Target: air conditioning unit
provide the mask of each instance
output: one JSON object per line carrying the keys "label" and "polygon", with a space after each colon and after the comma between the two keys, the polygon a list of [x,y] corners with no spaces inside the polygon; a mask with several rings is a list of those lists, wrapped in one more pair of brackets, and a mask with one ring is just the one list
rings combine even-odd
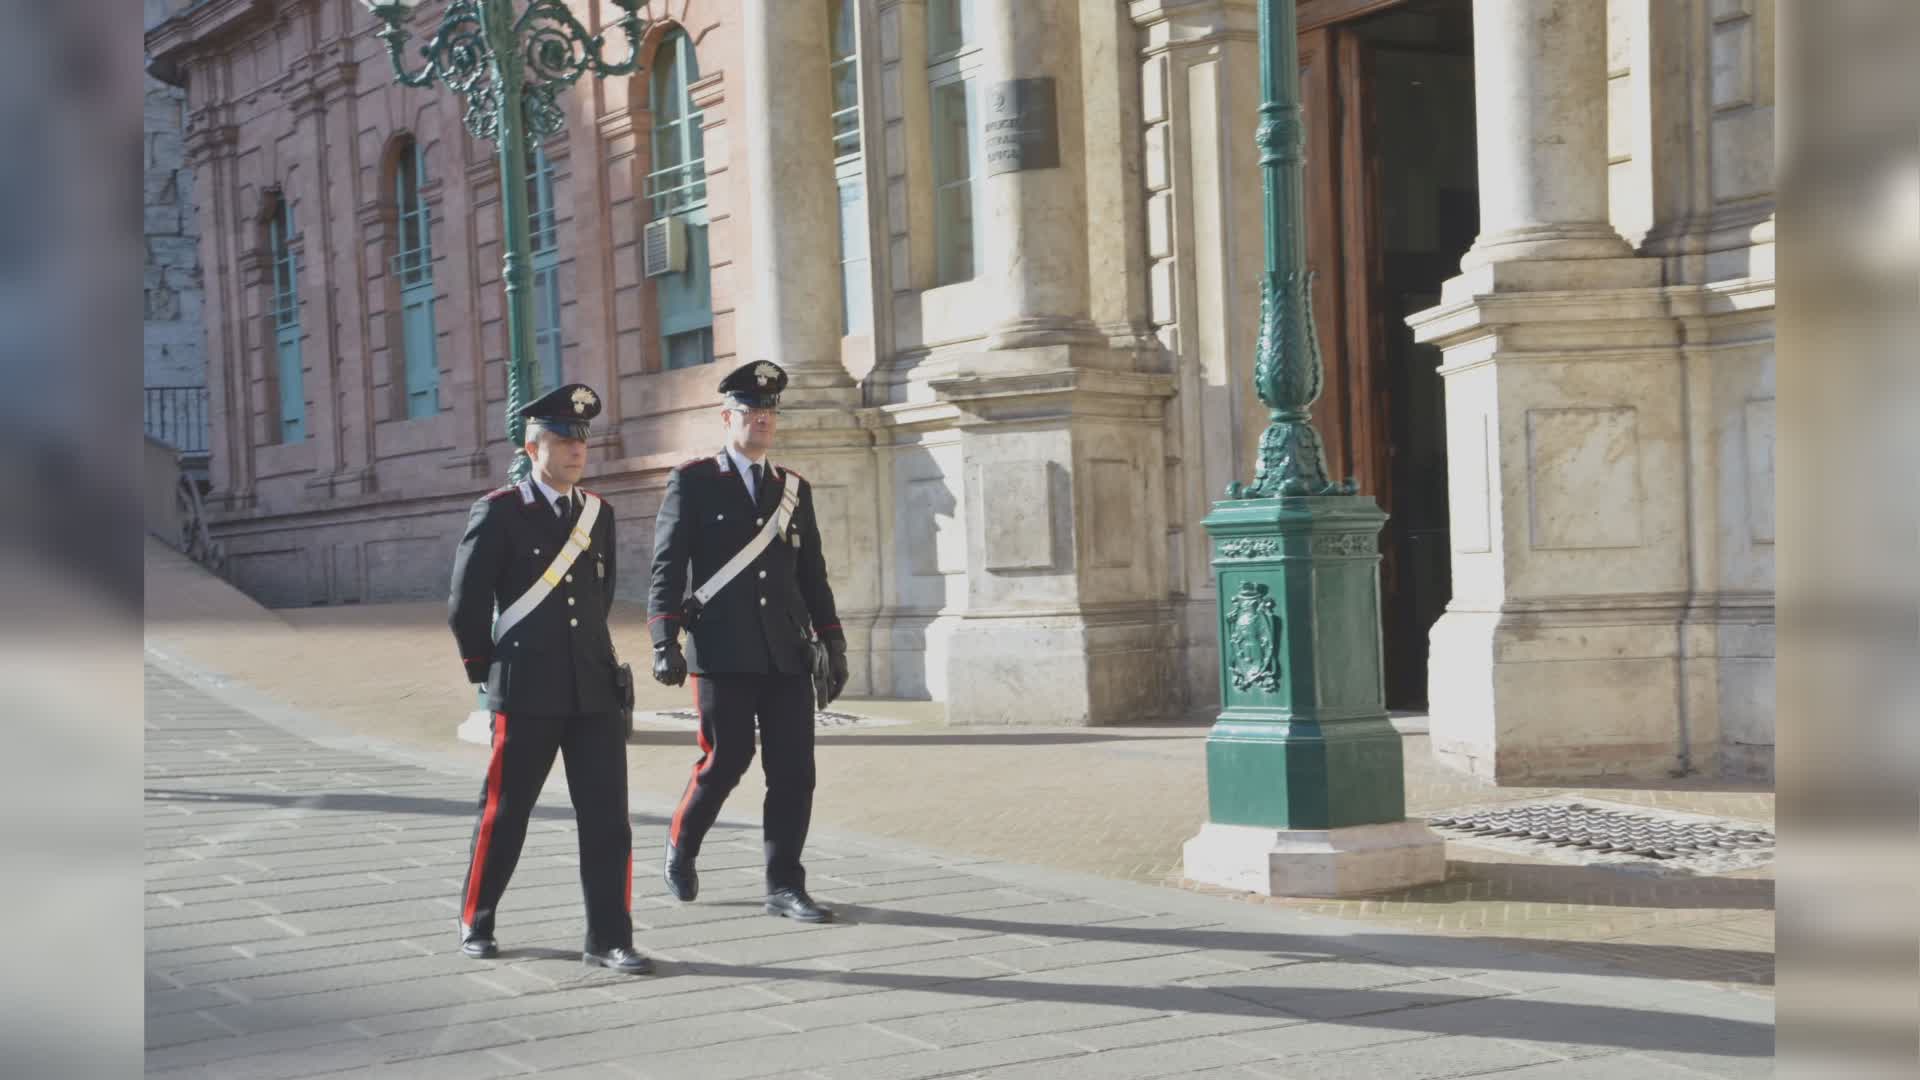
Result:
{"label": "air conditioning unit", "polygon": [[645,277],[655,277],[684,271],[686,262],[686,235],[684,223],[680,216],[672,215],[645,223],[643,231],[643,268]]}

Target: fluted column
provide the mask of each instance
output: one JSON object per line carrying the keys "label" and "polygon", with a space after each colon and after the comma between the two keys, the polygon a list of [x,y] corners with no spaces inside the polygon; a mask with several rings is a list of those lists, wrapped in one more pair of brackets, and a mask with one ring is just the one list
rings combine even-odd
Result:
{"label": "fluted column", "polygon": [[751,270],[753,333],[747,336],[752,359],[769,359],[786,369],[791,379],[789,400],[804,404],[810,390],[853,386],[840,358],[841,281],[828,262],[838,246],[838,206],[833,163],[827,5],[786,0],[742,0],[746,66],[744,112],[753,262]]}
{"label": "fluted column", "polygon": [[1473,0],[1477,142],[1481,214],[1481,235],[1463,260],[1463,269],[1516,259],[1619,257],[1633,253],[1609,222],[1607,143],[1606,4],[1593,0]]}

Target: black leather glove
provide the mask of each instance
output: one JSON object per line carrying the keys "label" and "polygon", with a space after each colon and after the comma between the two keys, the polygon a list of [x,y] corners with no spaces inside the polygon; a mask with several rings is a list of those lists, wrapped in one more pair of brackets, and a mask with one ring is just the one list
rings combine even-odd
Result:
{"label": "black leather glove", "polygon": [[655,656],[653,668],[653,675],[656,681],[664,685],[677,687],[683,685],[688,673],[686,661],[678,642],[670,640],[655,646]]}
{"label": "black leather glove", "polygon": [[831,689],[827,699],[829,703],[840,696],[849,681],[850,673],[846,653],[846,646],[844,642],[835,640],[828,643],[829,657],[829,669],[831,677]]}

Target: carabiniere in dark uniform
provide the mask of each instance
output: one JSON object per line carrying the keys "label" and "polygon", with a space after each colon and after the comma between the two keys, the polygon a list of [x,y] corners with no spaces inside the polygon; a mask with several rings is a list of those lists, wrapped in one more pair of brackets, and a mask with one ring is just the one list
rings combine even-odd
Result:
{"label": "carabiniere in dark uniform", "polygon": [[[630,675],[619,669],[608,625],[616,578],[614,514],[598,497],[577,487],[562,493],[547,478],[565,475],[569,485],[584,465],[589,422],[601,410],[597,395],[587,386],[570,383],[524,407],[529,453],[535,460],[534,478],[492,492],[475,502],[455,559],[448,615],[470,682],[483,683],[492,721],[492,751],[461,900],[461,946],[466,954],[480,959],[498,954],[494,934],[497,907],[521,852],[530,813],[558,753],[562,755],[577,821],[579,853],[587,919],[584,959],[590,964],[636,974],[650,970],[650,962],[631,947],[631,833],[627,800],[624,707],[630,707]],[[508,623],[516,605],[544,580],[550,590],[501,634],[495,626]],[[556,573],[554,559],[571,542],[577,550],[570,567]],[[595,517],[588,530],[581,527],[589,509]]]}
{"label": "carabiniere in dark uniform", "polygon": [[[764,459],[779,395],[788,378],[778,366],[764,361],[741,366],[721,382],[729,447],[673,469],[656,520],[649,612],[657,681],[676,686],[692,673],[701,755],[670,825],[664,873],[670,891],[683,902],[696,898],[698,885],[693,862],[724,801],[754,758],[756,721],[767,784],[763,823],[769,912],[809,922],[828,921],[832,914],[807,896],[801,856],[809,826],[815,777],[813,711],[839,694],[847,680],[846,647],[828,578],[810,484],[797,473]],[[783,494],[794,497],[789,517],[766,548],[702,604],[696,592],[765,529],[778,524]],[[679,642],[683,629],[690,639],[683,657]]]}

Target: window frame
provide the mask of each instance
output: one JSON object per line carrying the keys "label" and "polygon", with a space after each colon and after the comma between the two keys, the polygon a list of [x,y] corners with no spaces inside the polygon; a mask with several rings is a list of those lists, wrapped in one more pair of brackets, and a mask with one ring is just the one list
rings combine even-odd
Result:
{"label": "window frame", "polygon": [[410,134],[394,158],[393,194],[395,206],[396,248],[391,265],[396,284],[401,330],[399,341],[406,419],[418,419],[437,415],[440,410],[440,374],[438,365],[431,232],[432,214],[423,192],[428,179],[424,144]]}
{"label": "window frame", "polygon": [[[927,26],[928,125],[931,138],[931,167],[936,287],[970,281],[978,274],[983,241],[983,150],[979,122],[985,62],[984,49],[978,40],[972,0],[929,0]],[[948,161],[948,140],[943,137],[946,111],[956,85],[962,109],[961,123],[967,132],[965,175],[955,178],[955,163]],[[942,208],[947,191],[966,189],[969,214],[965,267],[958,266],[957,240]],[[953,49],[936,50],[936,12],[944,7],[956,12],[960,29]]]}
{"label": "window frame", "polygon": [[277,195],[268,219],[267,241],[270,272],[268,316],[275,343],[275,367],[279,406],[278,436],[281,443],[299,443],[306,439],[306,406],[304,388],[304,364],[302,359],[298,259],[294,241],[296,225],[290,200],[282,193]]}
{"label": "window frame", "polygon": [[533,313],[534,356],[530,357],[538,386],[547,391],[564,384],[564,335],[559,284],[559,236],[554,191],[557,170],[543,143],[530,142],[527,169],[529,249],[528,285]]}
{"label": "window frame", "polygon": [[[703,124],[704,112],[694,106],[690,86],[701,78],[697,54],[691,38],[684,29],[676,26],[665,34],[655,51],[649,87],[652,114],[649,136],[650,170],[643,182],[651,220],[705,208],[708,200]],[[674,107],[670,113],[663,107],[669,103]]]}

